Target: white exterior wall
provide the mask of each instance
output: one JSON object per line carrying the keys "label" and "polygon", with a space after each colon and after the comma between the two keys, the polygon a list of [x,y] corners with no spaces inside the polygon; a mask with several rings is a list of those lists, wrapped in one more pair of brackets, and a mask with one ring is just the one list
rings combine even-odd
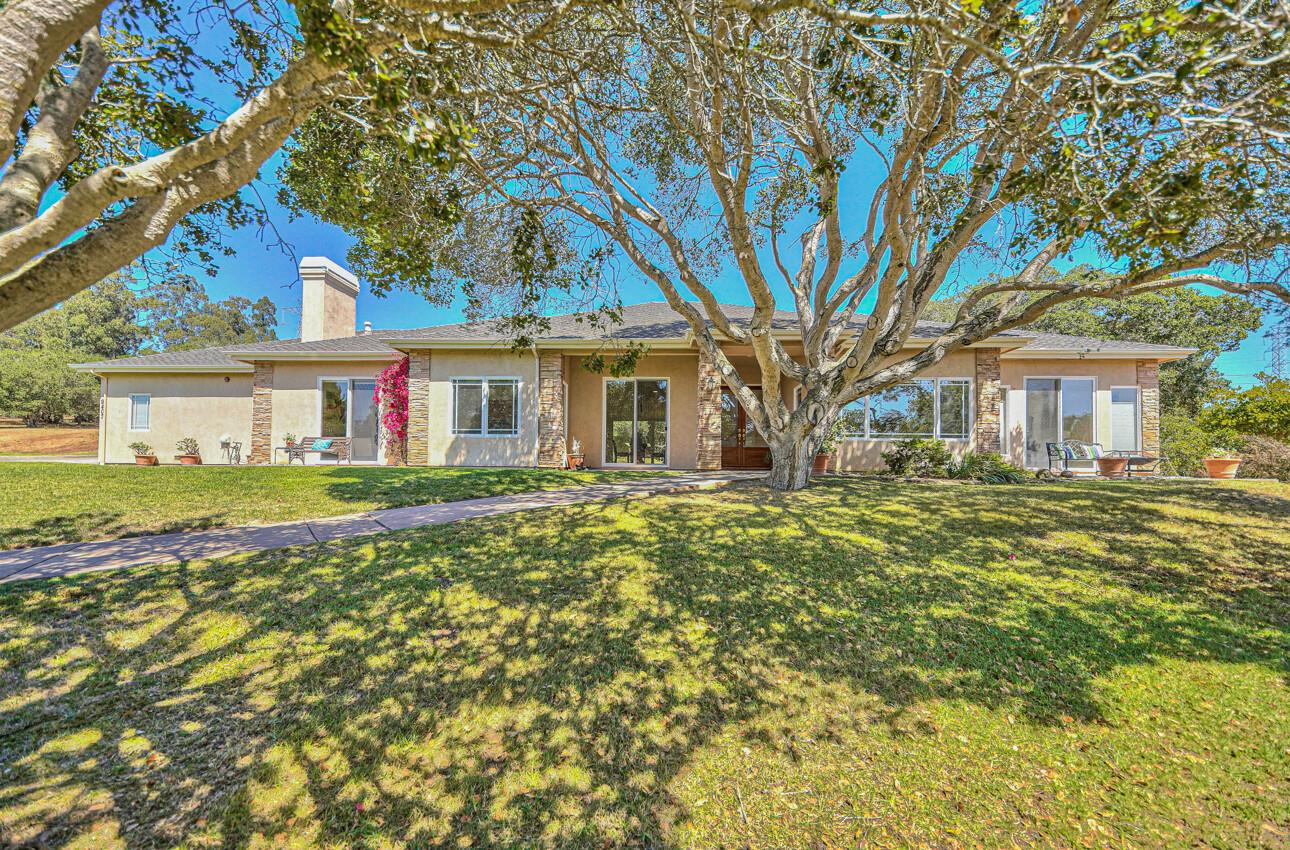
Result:
{"label": "white exterior wall", "polygon": [[[374,361],[321,361],[303,362],[277,361],[274,365],[272,426],[272,445],[275,449],[285,445],[285,436],[288,432],[299,438],[321,435],[321,380],[325,378],[343,379],[348,378],[373,379],[393,361],[378,360]],[[305,457],[306,464],[335,463],[334,456],[309,453]],[[285,461],[285,452],[275,452],[274,462]]]}

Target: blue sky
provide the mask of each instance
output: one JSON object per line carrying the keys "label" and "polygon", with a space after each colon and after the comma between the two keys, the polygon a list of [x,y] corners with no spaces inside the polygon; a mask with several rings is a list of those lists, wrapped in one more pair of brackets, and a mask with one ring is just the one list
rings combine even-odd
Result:
{"label": "blue sky", "polygon": [[[343,264],[352,240],[339,228],[306,216],[291,221],[286,211],[272,202],[275,194],[272,184],[259,193],[266,202],[278,235],[294,255],[294,259],[280,246],[271,245],[274,240],[248,228],[233,234],[229,240],[237,255],[221,260],[217,278],[200,277],[213,298],[221,298],[236,294],[254,298],[267,294],[279,307],[279,336],[286,338],[298,335],[300,288],[295,264],[300,256],[325,255]],[[412,294],[397,291],[384,298],[372,296],[364,286],[359,296],[358,321],[371,321],[376,328],[413,327],[461,321],[461,304],[439,308]],[[1246,387],[1256,383],[1255,374],[1268,368],[1262,330],[1250,336],[1239,350],[1220,356],[1219,367],[1237,386]],[[713,286],[724,302],[750,304],[747,291],[733,274],[724,274]],[[639,278],[623,282],[621,293],[625,303],[662,299],[656,288]],[[275,158],[261,172],[270,184],[278,166]],[[781,306],[792,308],[786,297]]]}

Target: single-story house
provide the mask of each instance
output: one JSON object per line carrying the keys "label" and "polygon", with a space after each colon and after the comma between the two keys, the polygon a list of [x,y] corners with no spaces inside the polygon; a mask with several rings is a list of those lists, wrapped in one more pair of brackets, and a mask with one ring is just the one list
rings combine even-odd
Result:
{"label": "single-story house", "polygon": [[[98,458],[101,463],[132,463],[131,442],[147,442],[168,463],[176,440],[195,437],[207,464],[222,462],[221,437],[243,444],[243,462],[279,463],[285,435],[350,438],[352,462],[377,464],[404,459],[387,457],[373,394],[376,374],[405,356],[409,357],[409,428],[404,460],[411,465],[559,467],[576,438],[590,467],[636,466],[685,469],[756,468],[770,463],[765,444],[690,335],[688,325],[663,302],[627,306],[613,336],[649,346],[633,377],[617,378],[584,370],[581,360],[602,345],[601,333],[572,316],[557,316],[531,349],[516,351],[488,321],[389,331],[356,327],[357,279],[326,257],[302,260],[302,318],[300,339],[155,354],[77,365],[102,378]],[[848,433],[833,461],[839,470],[878,469],[887,442],[915,436],[940,437],[955,451],[996,451],[1029,468],[1046,466],[1045,442],[1071,438],[1099,442],[1107,448],[1159,452],[1159,364],[1188,356],[1194,349],[1020,331],[1006,332],[954,353],[915,380],[854,403],[844,417]],[[759,373],[750,349],[733,344],[724,349],[735,367],[751,383]],[[774,323],[792,352],[796,316],[785,311]],[[909,343],[916,346],[935,336],[943,326],[924,322]],[[728,316],[748,320],[751,307],[729,307]],[[782,392],[792,399],[794,387],[786,382]]]}

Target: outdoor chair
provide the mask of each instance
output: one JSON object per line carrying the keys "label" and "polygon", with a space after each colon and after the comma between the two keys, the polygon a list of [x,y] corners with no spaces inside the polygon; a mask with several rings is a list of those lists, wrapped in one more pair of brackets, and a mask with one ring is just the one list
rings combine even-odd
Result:
{"label": "outdoor chair", "polygon": [[[350,452],[350,439],[342,437],[329,438],[321,437],[302,437],[294,446],[287,446],[280,449],[287,453],[288,465],[297,458],[304,466],[307,454],[329,455],[334,457],[336,463],[344,462],[351,463]],[[312,447],[318,441],[329,441],[330,445],[325,449],[316,449]]]}
{"label": "outdoor chair", "polygon": [[[1097,459],[1104,457],[1114,457],[1127,458],[1129,462],[1126,469],[1126,477],[1132,477],[1135,472],[1141,475],[1154,475],[1164,457],[1145,455],[1139,452],[1118,450],[1106,452],[1100,443],[1089,443],[1077,440],[1066,440],[1046,443],[1049,474],[1059,474],[1069,476],[1080,474],[1097,474]],[[1071,469],[1071,462],[1088,464],[1087,469]]]}

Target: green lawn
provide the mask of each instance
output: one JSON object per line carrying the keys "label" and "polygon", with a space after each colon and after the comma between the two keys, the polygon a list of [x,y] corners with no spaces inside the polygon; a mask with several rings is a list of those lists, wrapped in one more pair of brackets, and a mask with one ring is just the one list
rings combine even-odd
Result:
{"label": "green lawn", "polygon": [[613,481],[632,480],[668,473],[633,470],[572,472],[559,470],[456,468],[404,468],[333,466],[202,467],[112,465],[108,466],[41,463],[0,463],[0,550],[139,535],[345,514],[373,509],[437,503]]}
{"label": "green lawn", "polygon": [[0,597],[0,844],[98,848],[203,847],[456,848],[1287,847],[1290,825],[1290,486],[1258,483],[1086,482],[1010,487],[886,483],[833,479],[784,497],[754,486],[552,510],[226,560],[6,586]]}

